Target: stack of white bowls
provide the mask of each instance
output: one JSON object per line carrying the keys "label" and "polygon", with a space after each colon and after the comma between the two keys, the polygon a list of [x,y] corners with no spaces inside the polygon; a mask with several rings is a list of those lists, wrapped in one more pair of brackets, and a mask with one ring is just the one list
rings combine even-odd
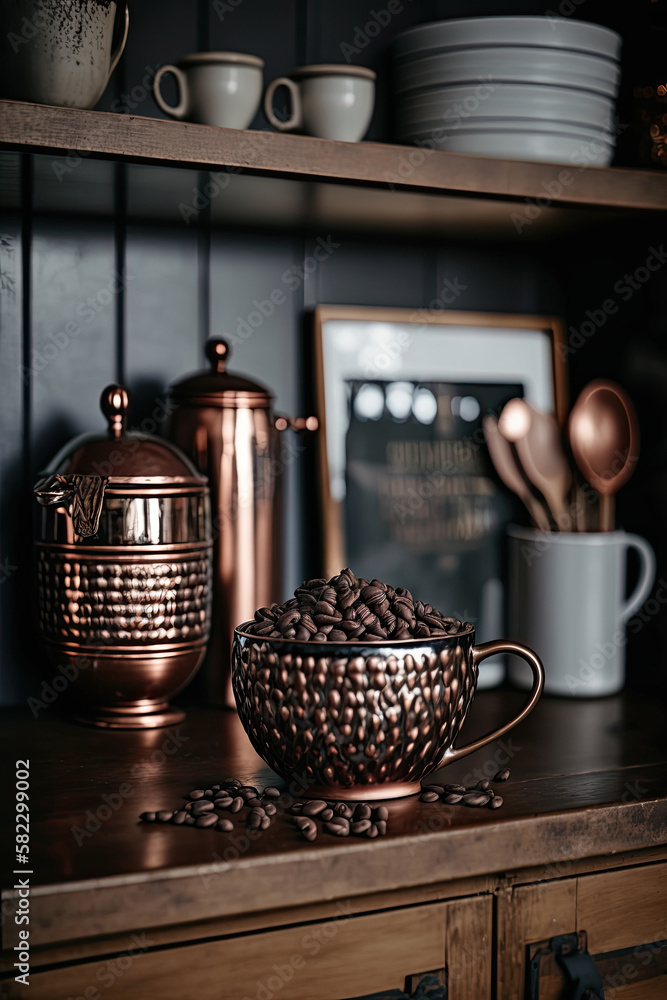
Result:
{"label": "stack of white bowls", "polygon": [[620,77],[620,36],[611,29],[592,23],[548,16],[509,16],[454,19],[414,27],[397,35],[395,52],[396,140],[455,152],[527,160],[605,166],[611,162],[615,146],[614,112]]}

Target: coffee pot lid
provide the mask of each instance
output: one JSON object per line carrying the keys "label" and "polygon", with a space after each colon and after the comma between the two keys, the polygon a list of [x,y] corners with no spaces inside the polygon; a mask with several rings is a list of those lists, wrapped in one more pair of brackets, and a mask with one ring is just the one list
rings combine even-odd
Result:
{"label": "coffee pot lid", "polygon": [[128,393],[121,385],[106,386],[101,395],[100,407],[108,422],[107,433],[87,433],[73,439],[58,452],[43,472],[44,476],[76,476],[103,477],[110,487],[114,484],[154,485],[179,483],[205,486],[207,482],[190,461],[175,445],[165,439],[137,431],[126,430],[125,426],[129,401]]}
{"label": "coffee pot lid", "polygon": [[269,407],[273,398],[272,393],[264,386],[241,375],[233,374],[227,371],[227,363],[231,354],[229,342],[223,338],[212,338],[207,341],[205,351],[210,364],[210,370],[188,376],[170,386],[170,395],[174,400],[187,405],[198,405],[228,407]]}

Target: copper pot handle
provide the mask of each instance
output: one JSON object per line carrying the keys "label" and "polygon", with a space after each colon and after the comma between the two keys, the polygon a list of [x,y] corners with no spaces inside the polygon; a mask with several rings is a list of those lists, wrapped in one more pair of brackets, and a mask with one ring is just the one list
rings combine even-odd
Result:
{"label": "copper pot handle", "polygon": [[527,661],[533,672],[533,686],[529,696],[521,711],[516,717],[497,729],[485,735],[473,742],[457,748],[451,747],[447,749],[439,765],[449,764],[455,760],[470,754],[502,736],[513,728],[529,715],[537,703],[544,687],[545,676],[543,664],[537,655],[530,649],[518,643],[501,640],[494,640],[474,647],[472,651],[473,662],[475,666],[489,656],[503,652],[508,652],[519,656]]}
{"label": "copper pot handle", "polygon": [[33,489],[40,506],[66,506],[75,531],[80,537],[93,537],[97,532],[108,478],[99,476],[77,475],[63,475],[58,474],[44,477],[37,481]]}

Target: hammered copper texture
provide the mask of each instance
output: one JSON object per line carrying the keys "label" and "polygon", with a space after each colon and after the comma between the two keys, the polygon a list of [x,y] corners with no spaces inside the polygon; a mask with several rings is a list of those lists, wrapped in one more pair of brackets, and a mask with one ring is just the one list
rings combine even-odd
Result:
{"label": "hammered copper texture", "polygon": [[474,636],[472,632],[439,640],[396,646],[395,651],[328,642],[321,652],[314,643],[264,640],[236,633],[233,649],[233,684],[239,716],[257,753],[281,776],[301,775],[315,785],[346,789],[359,785],[367,787],[393,783],[413,783],[441,764],[445,749],[452,745],[465,718],[477,685],[477,670],[472,653]]}
{"label": "hammered copper texture", "polygon": [[208,611],[211,595],[210,549],[205,544],[200,551],[193,551],[184,557],[146,563],[133,562],[128,552],[128,558],[103,561],[97,556],[85,557],[76,553],[63,553],[51,548],[38,550],[37,570],[40,630],[44,638],[53,641],[99,646],[195,642],[206,640],[208,629]]}

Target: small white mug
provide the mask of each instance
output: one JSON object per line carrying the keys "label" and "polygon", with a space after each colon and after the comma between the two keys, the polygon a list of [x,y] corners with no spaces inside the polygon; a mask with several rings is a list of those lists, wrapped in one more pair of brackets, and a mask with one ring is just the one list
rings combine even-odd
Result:
{"label": "small white mug", "polygon": [[[154,97],[159,107],[167,114],[175,118],[220,127],[244,129],[250,125],[258,109],[262,94],[264,61],[256,56],[231,52],[203,52],[189,55],[180,59],[177,65],[166,64],[157,71],[153,83]],[[167,104],[161,94],[160,87],[162,76],[167,73],[173,73],[178,89],[178,103],[173,106]]]}
{"label": "small white mug", "polygon": [[[370,124],[374,108],[376,74],[370,69],[345,65],[325,64],[302,67],[293,71],[289,77],[278,77],[268,86],[264,100],[264,111],[271,125],[278,131],[301,130],[312,136],[350,142],[358,142],[363,138]],[[273,108],[273,100],[276,89],[284,85],[290,93],[292,109],[290,116],[285,122],[276,117]]]}
{"label": "small white mug", "polygon": [[[545,693],[574,697],[593,697],[617,693],[624,685],[625,673],[626,624],[648,598],[655,578],[656,560],[650,544],[643,538],[620,530],[594,533],[546,532],[512,526],[508,529],[509,543],[509,634],[518,641],[531,644],[545,664]],[[640,561],[639,579],[631,596],[626,597],[626,572],[627,554],[630,549],[635,549]],[[530,687],[531,676],[524,671],[522,662],[512,657],[510,661],[510,679],[519,687]]]}

